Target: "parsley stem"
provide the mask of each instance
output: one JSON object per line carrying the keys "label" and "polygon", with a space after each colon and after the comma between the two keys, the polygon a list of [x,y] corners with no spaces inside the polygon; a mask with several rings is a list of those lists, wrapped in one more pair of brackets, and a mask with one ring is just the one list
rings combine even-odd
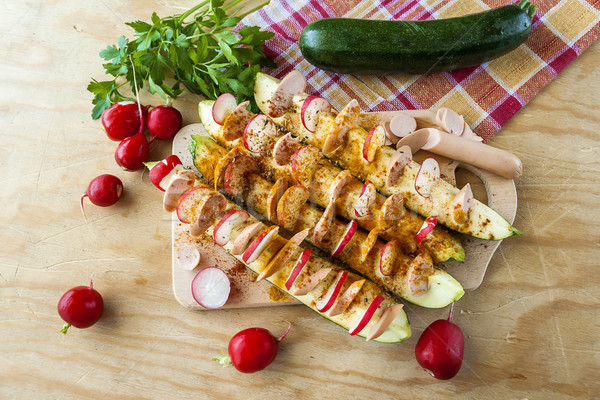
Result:
{"label": "parsley stem", "polygon": [[186,18],[205,5],[210,3],[210,0],[204,0],[204,1],[200,3],[183,13],[179,18],[179,24],[182,24],[185,19]]}
{"label": "parsley stem", "polygon": [[223,10],[226,11],[233,7],[234,6],[240,3],[243,0],[234,0],[233,2],[223,7]]}

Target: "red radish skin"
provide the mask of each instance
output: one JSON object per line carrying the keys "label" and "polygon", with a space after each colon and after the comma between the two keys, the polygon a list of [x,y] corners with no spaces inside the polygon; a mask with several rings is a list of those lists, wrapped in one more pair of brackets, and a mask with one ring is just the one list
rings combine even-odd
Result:
{"label": "red radish skin", "polygon": [[143,121],[145,121],[148,113],[147,107],[142,106],[142,118],[140,118],[139,108],[137,103],[130,101],[125,101],[114,104],[104,111],[101,117],[101,121],[108,137],[114,141],[121,141],[126,138],[134,135],[144,130],[144,126]]}
{"label": "red radish skin", "polygon": [[427,236],[434,228],[437,224],[437,216],[429,216],[424,222],[422,226],[416,236],[416,237],[418,244],[421,244],[422,242]]}
{"label": "red radish skin", "polygon": [[270,149],[277,135],[277,127],[269,118],[262,114],[256,114],[246,126],[243,135],[243,144],[246,149],[253,153],[264,154]]}
{"label": "red radish skin", "polygon": [[377,125],[368,132],[367,136],[363,145],[362,153],[363,157],[366,161],[370,163],[374,161],[377,149],[384,145],[385,139],[385,130],[382,125]]}
{"label": "red radish skin", "polygon": [[452,322],[454,303],[453,303],[447,320],[437,320],[427,327],[421,335],[415,347],[415,355],[418,363],[425,369],[429,371],[432,376],[438,379],[445,380],[453,378],[459,371],[462,364],[464,353],[464,335],[461,329],[457,325]]}
{"label": "red radish skin", "polygon": [[356,335],[362,331],[366,327],[368,323],[372,318],[376,311],[382,303],[384,299],[381,295],[377,295],[372,301],[369,305],[367,309],[361,317],[349,330],[349,334],[352,336]]}
{"label": "red radish skin", "polygon": [[230,239],[230,235],[234,227],[242,223],[248,219],[249,215],[246,211],[242,210],[231,210],[221,218],[215,227],[213,231],[213,236],[214,240],[219,246],[223,246],[227,244]]}
{"label": "red radish skin", "polygon": [[81,209],[83,213],[83,202],[85,197],[88,197],[94,205],[102,207],[107,207],[115,204],[120,198],[123,192],[123,183],[118,177],[108,174],[103,174],[93,179],[90,183],[85,193],[81,196],[80,201]]}
{"label": "red radish skin", "polygon": [[292,270],[285,283],[285,286],[288,291],[291,289],[294,283],[302,271],[306,266],[311,255],[312,249],[305,249],[300,255],[293,267]]}
{"label": "red radish skin", "polygon": [[316,307],[319,312],[324,313],[328,311],[333,305],[339,294],[348,275],[348,271],[339,271],[334,281],[328,289],[327,293],[316,303]]}
{"label": "red radish skin", "polygon": [[70,289],[62,295],[58,303],[57,309],[60,317],[66,322],[60,332],[66,334],[68,330],[71,326],[82,329],[87,328],[95,324],[102,317],[104,306],[103,299],[99,292],[93,289],[93,283],[91,280],[89,286],[78,286]]}
{"label": "red radish skin", "polygon": [[223,125],[227,117],[237,106],[237,101],[234,95],[230,93],[223,93],[217,98],[213,104],[212,111],[213,120],[219,125]]}
{"label": "red radish skin", "polygon": [[279,228],[278,226],[271,226],[263,231],[248,247],[244,252],[242,256],[243,261],[247,264],[254,262],[268,245],[276,236],[278,234]]}
{"label": "red radish skin", "polygon": [[183,119],[181,113],[173,107],[169,105],[163,105],[151,109],[147,117],[147,127],[148,131],[152,136],[153,138],[161,140],[167,140],[173,138],[177,132],[181,129]]}
{"label": "red radish skin", "polygon": [[172,155],[157,163],[150,169],[149,174],[149,178],[152,183],[159,189],[164,192],[167,184],[170,177],[169,175],[175,172],[175,168],[179,165],[183,165],[181,161],[177,155]]}
{"label": "red radish skin", "polygon": [[118,165],[122,167],[124,170],[131,171],[139,170],[144,167],[144,163],[148,161],[149,157],[149,144],[142,132],[125,139],[117,146],[115,153],[115,159]]}
{"label": "red radish skin", "polygon": [[434,186],[439,182],[440,178],[440,169],[438,164],[436,160],[432,158],[426,158],[423,162],[417,173],[414,183],[414,187],[416,192],[423,197],[427,198],[429,197]]}
{"label": "red radish skin", "polygon": [[210,267],[202,270],[196,275],[191,284],[191,289],[192,295],[196,302],[203,307],[209,309],[214,309],[219,308],[225,305],[229,297],[231,286],[231,284],[227,274],[217,267]]}
{"label": "red radish skin", "polygon": [[343,235],[340,239],[332,253],[332,258],[340,254],[351,240],[355,233],[357,228],[357,224],[356,220],[352,220],[348,225]]}
{"label": "red radish skin", "polygon": [[240,372],[245,373],[252,373],[260,371],[264,369],[273,362],[278,353],[279,344],[286,336],[289,332],[291,327],[291,323],[282,336],[278,338],[274,337],[267,329],[255,327],[243,330],[234,335],[230,341],[228,347],[228,351],[229,357],[213,357],[213,360],[226,365],[230,363]]}
{"label": "red radish skin", "polygon": [[331,106],[329,102],[325,99],[321,97],[313,95],[309,95],[304,101],[301,107],[301,120],[303,125],[306,129],[312,133],[315,132],[319,117],[319,113],[322,111],[331,112]]}

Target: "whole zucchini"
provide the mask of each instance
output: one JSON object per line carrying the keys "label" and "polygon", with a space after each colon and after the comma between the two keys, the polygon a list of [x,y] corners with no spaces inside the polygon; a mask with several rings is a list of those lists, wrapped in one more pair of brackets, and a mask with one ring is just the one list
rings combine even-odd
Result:
{"label": "whole zucchini", "polygon": [[520,2],[475,14],[446,19],[419,21],[392,21],[339,18],[327,18],[315,21],[305,27],[299,39],[300,50],[308,62],[322,69],[339,73],[360,74],[387,74],[396,72],[421,74],[455,69],[477,65],[508,53],[524,42],[531,30],[532,19],[536,8],[526,0]]}

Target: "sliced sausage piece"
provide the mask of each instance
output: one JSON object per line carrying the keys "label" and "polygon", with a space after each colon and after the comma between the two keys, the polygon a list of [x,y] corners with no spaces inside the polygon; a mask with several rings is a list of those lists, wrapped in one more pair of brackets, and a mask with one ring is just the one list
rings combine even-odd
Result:
{"label": "sliced sausage piece", "polygon": [[292,104],[293,96],[301,93],[305,90],[306,84],[306,80],[300,71],[294,70],[285,76],[280,82],[273,94],[270,100],[268,112],[268,115],[273,118],[277,118],[283,116],[288,110]]}
{"label": "sliced sausage piece", "polygon": [[461,137],[471,140],[479,142],[483,142],[483,138],[475,134],[465,120],[464,124],[464,128]]}
{"label": "sliced sausage piece", "polygon": [[463,133],[465,123],[463,117],[454,111],[450,109],[446,108],[439,108],[436,114],[436,120],[443,129],[447,132],[453,135],[457,136],[461,136]]}
{"label": "sliced sausage piece", "polygon": [[276,165],[281,166],[287,165],[290,162],[293,155],[300,147],[300,140],[292,136],[291,133],[287,133],[287,134],[278,139],[274,146],[272,156],[274,160]]}
{"label": "sliced sausage piece", "polygon": [[405,216],[405,210],[403,204],[403,198],[401,193],[396,193],[386,199],[380,210],[379,217],[380,225],[383,229],[387,229],[397,224],[399,220]]}
{"label": "sliced sausage piece", "polygon": [[335,202],[342,193],[344,187],[352,178],[352,174],[347,170],[342,170],[336,177],[332,183],[330,191],[330,203]]}
{"label": "sliced sausage piece", "polygon": [[467,183],[457,194],[453,200],[452,215],[454,222],[460,225],[464,224],[467,220],[469,211],[474,203],[474,199],[472,191],[469,183]]}
{"label": "sliced sausage piece", "polygon": [[228,141],[232,141],[243,136],[245,128],[252,118],[253,118],[254,114],[246,109],[250,101],[245,101],[237,106],[227,117],[223,125],[223,138]]}
{"label": "sliced sausage piece", "polygon": [[416,131],[406,136],[399,140],[396,144],[396,148],[398,149],[404,146],[408,146],[411,150],[412,154],[414,154],[422,148],[427,142],[430,132],[431,128],[424,128]]}
{"label": "sliced sausage piece", "polygon": [[370,341],[379,337],[386,331],[393,321],[399,314],[403,308],[403,304],[396,304],[385,309],[382,315],[377,323],[372,326],[367,335],[366,341]]}
{"label": "sliced sausage piece", "polygon": [[386,243],[382,248],[380,254],[380,272],[385,276],[391,276],[395,273],[396,267],[397,262],[399,257],[402,252],[402,247],[399,240],[395,239]]}
{"label": "sliced sausage piece", "polygon": [[353,98],[336,117],[332,125],[331,130],[328,134],[322,148],[324,154],[329,154],[336,150],[339,147],[343,145],[346,138],[346,133],[350,130],[358,126],[360,111],[360,107],[358,101]]}
{"label": "sliced sausage piece", "polygon": [[409,291],[413,296],[422,296],[429,288],[429,276],[434,274],[434,269],[431,257],[428,253],[420,253],[410,264],[407,271],[407,280]]}
{"label": "sliced sausage piece", "polygon": [[244,228],[240,233],[235,239],[233,245],[230,252],[234,255],[239,255],[243,253],[246,249],[249,244],[250,240],[257,235],[261,230],[263,226],[262,222],[257,222]]}
{"label": "sliced sausage piece", "polygon": [[240,148],[236,147],[231,150],[224,156],[218,160],[214,170],[214,187],[216,191],[224,185],[223,179],[224,179],[226,169],[229,164],[238,156],[243,154],[243,152]]}
{"label": "sliced sausage piece", "polygon": [[423,197],[427,198],[430,196],[431,192],[440,180],[441,174],[438,162],[433,158],[427,158],[422,163],[416,175],[414,183],[414,188],[417,193]]}
{"label": "sliced sausage piece", "polygon": [[407,114],[397,114],[384,124],[384,129],[385,127],[387,133],[394,144],[401,138],[407,136],[416,130],[417,124],[415,118]]}
{"label": "sliced sausage piece", "polygon": [[269,195],[267,199],[267,207],[268,213],[267,217],[274,223],[277,223],[277,205],[279,201],[283,195],[290,185],[289,181],[287,177],[282,177],[275,182],[271,188]]}
{"label": "sliced sausage piece", "polygon": [[197,213],[195,219],[190,225],[189,231],[192,237],[197,237],[203,234],[208,228],[214,224],[215,220],[223,216],[227,207],[227,201],[224,196],[219,193],[214,192],[213,194],[204,198],[197,208]]}
{"label": "sliced sausage piece", "polygon": [[195,180],[195,175],[193,171],[187,170],[183,170],[173,175],[170,180],[165,190],[163,197],[163,207],[165,211],[170,212],[175,211],[180,198],[183,194],[194,186]]}
{"label": "sliced sausage piece", "polygon": [[292,230],[296,224],[297,220],[301,217],[301,209],[308,200],[310,191],[302,186],[296,185],[287,189],[282,196],[277,205],[277,222],[283,227],[288,230]]}
{"label": "sliced sausage piece", "polygon": [[405,145],[397,149],[395,153],[391,156],[387,166],[387,172],[386,185],[389,187],[394,186],[397,184],[400,177],[403,174],[404,168],[412,162],[412,152],[410,147]]}
{"label": "sliced sausage piece", "polygon": [[250,156],[240,155],[235,157],[231,163],[225,168],[224,183],[224,188],[232,197],[242,197],[248,184],[248,175],[258,172],[258,166],[256,160]]}
{"label": "sliced sausage piece", "polygon": [[297,183],[305,187],[310,188],[312,184],[312,177],[322,161],[324,157],[321,151],[317,146],[307,145],[298,149],[294,154],[292,158],[292,175]]}
{"label": "sliced sausage piece", "polygon": [[307,228],[297,233],[292,237],[269,263],[260,273],[257,278],[258,281],[265,279],[271,276],[276,272],[285,266],[299,247],[302,242],[307,236],[310,229]]}
{"label": "sliced sausage piece", "polygon": [[378,236],[381,232],[380,228],[375,228],[370,231],[365,240],[360,246],[360,262],[363,263],[377,242]]}
{"label": "sliced sausage piece", "polygon": [[330,202],[320,218],[314,228],[312,237],[313,241],[316,245],[320,244],[331,227],[335,213],[335,207],[333,202]]}
{"label": "sliced sausage piece", "polygon": [[196,245],[189,244],[184,244],[176,249],[176,256],[177,262],[179,266],[182,270],[190,271],[196,268],[199,264],[201,259],[201,255]]}
{"label": "sliced sausage piece", "polygon": [[358,294],[361,290],[365,282],[365,278],[352,283],[345,291],[336,301],[330,310],[328,314],[332,316],[338,315],[345,311],[346,309]]}
{"label": "sliced sausage piece", "polygon": [[295,289],[293,286],[289,293],[295,296],[299,296],[308,294],[311,290],[315,288],[318,284],[320,282],[331,272],[332,268],[327,267],[320,269],[311,275],[304,281],[298,285]]}

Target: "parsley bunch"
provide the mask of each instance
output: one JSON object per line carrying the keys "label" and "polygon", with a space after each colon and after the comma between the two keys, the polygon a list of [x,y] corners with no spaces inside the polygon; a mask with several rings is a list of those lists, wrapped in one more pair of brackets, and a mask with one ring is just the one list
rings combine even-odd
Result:
{"label": "parsley bunch", "polygon": [[[128,83],[135,92],[134,73],[137,80],[137,90],[142,89],[147,81],[149,93],[160,95],[163,99],[176,98],[186,88],[192,93],[204,95],[207,99],[215,99],[221,94],[227,92],[237,95],[240,101],[249,100],[253,103],[253,87],[255,75],[260,71],[261,66],[275,67],[274,63],[264,55],[263,43],[275,34],[253,26],[245,26],[236,32],[231,29],[246,15],[265,5],[266,3],[237,17],[238,10],[227,16],[227,11],[242,0],[235,0],[223,8],[224,0],[206,0],[182,14],[160,18],[153,12],[150,22],[138,21],[126,23],[135,30],[136,39],[131,41],[124,36],[119,37],[117,45],[109,46],[100,52],[100,57],[107,61],[103,66],[107,74],[115,79],[104,81],[92,80],[86,89],[94,94],[92,118],[97,119],[106,108],[119,101],[136,99],[123,95],[119,90]],[[207,4],[207,9],[198,11]]]}

